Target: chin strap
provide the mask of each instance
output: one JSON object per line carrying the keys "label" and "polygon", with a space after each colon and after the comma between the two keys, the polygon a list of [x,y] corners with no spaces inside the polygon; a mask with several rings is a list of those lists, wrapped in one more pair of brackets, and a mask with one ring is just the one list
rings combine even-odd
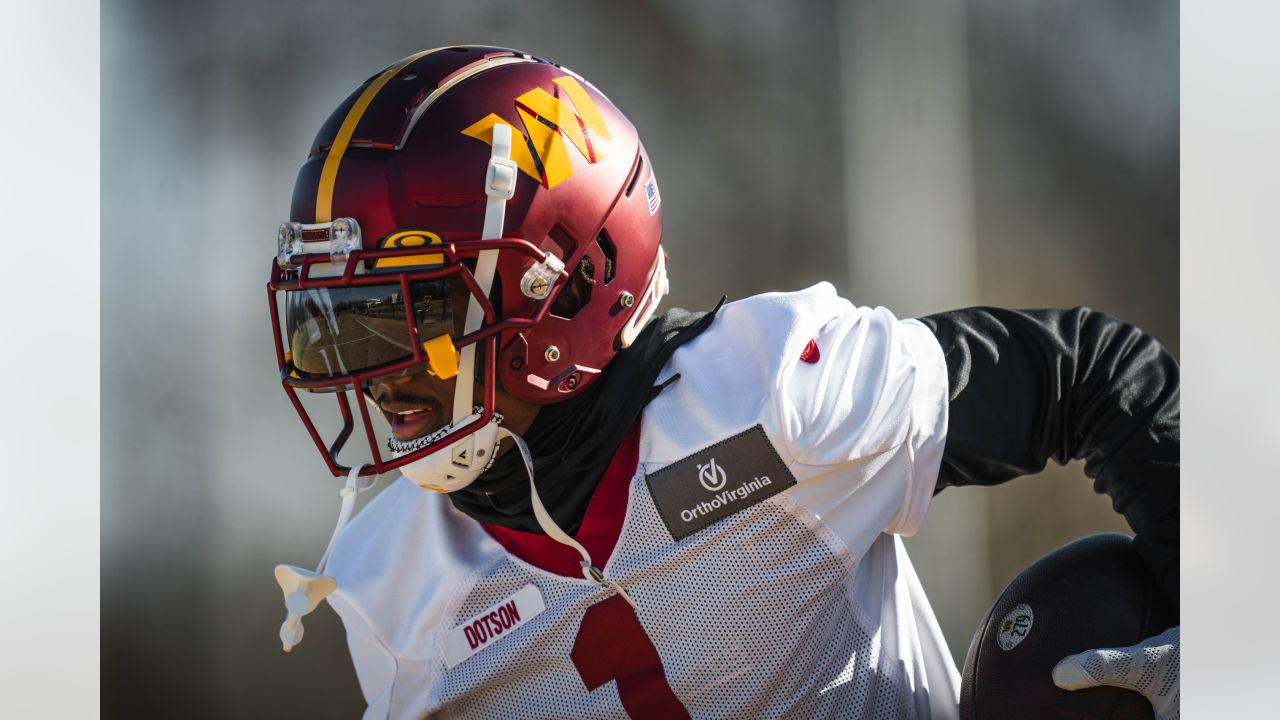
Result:
{"label": "chin strap", "polygon": [[[510,158],[512,140],[511,126],[498,122],[492,129],[492,148],[485,178],[486,205],[481,240],[501,239],[504,230],[506,202],[514,196],[519,167]],[[461,348],[454,394],[453,413],[453,426],[459,427],[467,423],[472,414],[476,343],[472,343]],[[488,298],[495,276],[499,250],[482,250],[477,255],[473,276],[481,293]],[[474,435],[469,435],[452,444],[447,450],[454,464],[461,468],[472,468],[476,463]],[[478,298],[472,294],[467,305],[463,334],[468,335],[478,330],[483,323],[484,313]]]}
{"label": "chin strap", "polygon": [[349,473],[346,484],[338,491],[342,499],[338,519],[328,544],[315,571],[311,571],[291,565],[283,564],[276,566],[274,575],[284,595],[287,616],[279,631],[284,651],[288,652],[302,640],[304,628],[300,619],[315,609],[319,603],[336,589],[336,580],[324,574],[325,567],[338,537],[353,515],[357,495],[371,488],[376,481],[377,475],[371,476],[363,483],[358,473],[363,466],[355,466]]}
{"label": "chin strap", "polygon": [[511,438],[517,446],[529,476],[532,505],[536,521],[543,532],[557,542],[573,548],[581,555],[580,565],[585,579],[617,593],[638,613],[638,606],[628,594],[617,582],[606,579],[601,571],[593,565],[588,550],[556,524],[543,505],[534,482],[534,471],[531,455],[523,439],[505,428],[499,428],[501,435]]}

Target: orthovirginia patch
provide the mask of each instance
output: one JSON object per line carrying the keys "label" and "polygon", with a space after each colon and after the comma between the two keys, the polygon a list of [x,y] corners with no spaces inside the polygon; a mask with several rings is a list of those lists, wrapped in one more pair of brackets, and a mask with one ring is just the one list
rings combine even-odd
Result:
{"label": "orthovirginia patch", "polygon": [[783,462],[759,424],[750,429],[712,445],[647,476],[646,481],[659,513],[673,538],[679,540],[703,529],[721,519],[773,496],[796,484],[796,480]]}

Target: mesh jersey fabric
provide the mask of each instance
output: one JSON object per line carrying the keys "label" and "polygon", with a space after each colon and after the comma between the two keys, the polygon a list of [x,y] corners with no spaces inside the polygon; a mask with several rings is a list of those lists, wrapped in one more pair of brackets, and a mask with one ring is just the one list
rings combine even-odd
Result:
{"label": "mesh jersey fabric", "polygon": [[[682,378],[650,404],[641,419],[640,457],[614,553],[594,561],[637,602],[639,625],[657,653],[665,681],[693,718],[747,717],[956,718],[959,676],[899,537],[917,528],[933,491],[945,437],[947,387],[942,352],[926,327],[879,309],[855,308],[824,284],[796,293],[763,295],[727,305],[710,329],[674,354],[660,380],[679,372]],[[615,681],[589,690],[571,656],[575,643],[617,643],[616,634],[583,625],[587,611],[614,596],[591,582],[547,573],[506,553],[480,526],[441,498],[401,479],[377,497],[340,537],[328,569],[339,585],[330,602],[342,617],[368,709],[365,717],[627,717]],[[758,423],[798,484],[676,542],[661,521],[645,476]],[[447,633],[532,584],[547,609],[450,668],[441,646]],[[810,339],[822,350],[817,364],[798,361]]]}

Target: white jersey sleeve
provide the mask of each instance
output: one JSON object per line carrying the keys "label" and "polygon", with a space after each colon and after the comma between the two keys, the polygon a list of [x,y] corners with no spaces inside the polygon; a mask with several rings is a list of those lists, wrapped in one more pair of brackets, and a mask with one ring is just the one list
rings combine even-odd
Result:
{"label": "white jersey sleeve", "polygon": [[[901,321],[885,308],[856,307],[835,295],[834,289],[825,283],[805,292],[814,296],[813,308],[825,322],[812,334],[811,362],[800,359],[809,338],[793,338],[778,372],[777,410],[781,437],[792,457],[796,477],[809,476],[796,491],[797,498],[825,519],[842,536],[855,529],[909,535],[918,531],[934,491],[946,437],[948,380],[942,350],[931,332],[916,320]],[[853,526],[839,517],[851,513],[859,518]]]}
{"label": "white jersey sleeve", "polygon": [[691,447],[706,446],[760,422],[798,482],[787,494],[821,518],[856,553],[864,552],[881,533],[909,535],[918,530],[933,494],[946,437],[948,380],[943,352],[930,331],[916,320],[898,320],[888,309],[856,307],[824,282],[799,292],[763,294],[725,305],[709,330],[679,350],[660,380],[680,372],[682,378],[659,396],[645,411],[653,418],[641,443],[652,470],[679,459]]}

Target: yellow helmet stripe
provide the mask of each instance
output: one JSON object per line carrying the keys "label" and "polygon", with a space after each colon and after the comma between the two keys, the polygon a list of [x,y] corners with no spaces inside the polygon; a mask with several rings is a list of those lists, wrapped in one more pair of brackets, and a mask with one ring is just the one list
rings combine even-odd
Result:
{"label": "yellow helmet stripe", "polygon": [[318,186],[316,202],[316,223],[332,222],[332,203],[338,168],[342,158],[351,140],[357,125],[373,99],[390,80],[408,65],[440,48],[417,53],[405,58],[388,68],[363,91],[346,116],[330,148],[322,169]]}

